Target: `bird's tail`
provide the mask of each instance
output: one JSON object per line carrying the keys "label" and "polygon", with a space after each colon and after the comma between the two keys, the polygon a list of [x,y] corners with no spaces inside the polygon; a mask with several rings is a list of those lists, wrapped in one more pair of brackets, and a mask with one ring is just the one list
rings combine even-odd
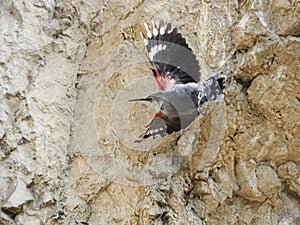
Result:
{"label": "bird's tail", "polygon": [[221,74],[218,74],[214,76],[205,81],[203,84],[205,87],[206,91],[205,96],[207,100],[222,100],[224,99],[223,88],[224,90],[224,85],[223,80],[224,82],[224,77],[221,76]]}

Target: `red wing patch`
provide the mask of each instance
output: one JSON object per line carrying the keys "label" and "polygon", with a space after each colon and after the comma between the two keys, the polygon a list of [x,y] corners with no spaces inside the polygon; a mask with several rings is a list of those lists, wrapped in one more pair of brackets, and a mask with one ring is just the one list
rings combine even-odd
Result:
{"label": "red wing patch", "polygon": [[170,72],[165,73],[167,74],[162,73],[161,74],[155,65],[152,70],[156,79],[157,82],[159,86],[162,90],[164,90],[168,87],[172,85],[176,82],[174,78],[169,74]]}
{"label": "red wing patch", "polygon": [[166,123],[162,118],[161,119],[162,113],[160,112],[156,114],[154,118],[149,124],[147,127],[147,129],[144,134],[143,133],[140,137],[144,139],[145,139],[151,136],[154,137],[159,136],[157,135],[164,136],[165,136],[167,132],[167,128]]}

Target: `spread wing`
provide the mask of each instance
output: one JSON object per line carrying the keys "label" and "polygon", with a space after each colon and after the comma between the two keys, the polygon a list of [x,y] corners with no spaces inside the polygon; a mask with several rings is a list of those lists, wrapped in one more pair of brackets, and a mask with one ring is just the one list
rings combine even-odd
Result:
{"label": "spread wing", "polygon": [[176,83],[186,84],[192,82],[197,82],[196,83],[200,81],[200,67],[195,55],[190,48],[186,42],[185,38],[178,32],[176,28],[172,29],[169,23],[166,27],[162,21],[160,21],[158,28],[152,20],[152,33],[145,22],[145,27],[148,35],[141,34],[147,49],[150,63],[152,64],[152,68],[153,74],[157,81],[161,89],[164,90],[170,86]]}
{"label": "spread wing", "polygon": [[159,135],[161,136],[165,136],[167,133],[167,126],[165,122],[162,118],[158,117],[154,117],[154,118],[147,127],[147,129],[140,137],[144,139],[151,137],[151,136],[155,138],[155,137]]}
{"label": "spread wing", "polygon": [[149,96],[145,98],[130,100],[133,101],[150,101],[148,102],[156,101],[160,107],[160,111],[156,113],[154,117],[149,124],[146,131],[140,137],[144,139],[149,137],[164,136],[171,133],[176,132],[187,127],[198,115],[197,108],[191,98],[188,94],[183,92],[179,92],[175,90],[159,92]]}
{"label": "spread wing", "polygon": [[158,117],[155,116],[147,127],[147,129],[144,134],[143,133],[140,137],[144,139],[151,137],[155,138],[155,137],[159,135],[163,137],[164,136],[167,134],[170,134],[181,129],[181,124],[182,126],[179,116],[178,118],[174,118],[171,120],[167,117],[166,116]]}

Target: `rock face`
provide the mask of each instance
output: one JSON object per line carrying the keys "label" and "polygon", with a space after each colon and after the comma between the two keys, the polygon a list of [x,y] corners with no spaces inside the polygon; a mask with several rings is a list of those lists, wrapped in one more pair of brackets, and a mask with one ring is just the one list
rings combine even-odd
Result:
{"label": "rock face", "polygon": [[[0,125],[0,224],[222,224],[300,224],[300,23],[300,1],[277,0],[265,1],[155,1],[125,0],[104,1],[52,0],[29,1],[5,0],[0,3]],[[161,19],[171,23],[179,29],[198,57],[201,67],[202,81],[219,72],[226,76],[225,101],[207,104],[207,116],[200,116],[186,130],[161,138],[140,142],[136,141],[153,115],[155,107],[145,103],[128,103],[128,99],[145,96],[157,90],[157,86],[151,74],[139,32],[144,30],[143,23],[153,19],[157,21]]]}

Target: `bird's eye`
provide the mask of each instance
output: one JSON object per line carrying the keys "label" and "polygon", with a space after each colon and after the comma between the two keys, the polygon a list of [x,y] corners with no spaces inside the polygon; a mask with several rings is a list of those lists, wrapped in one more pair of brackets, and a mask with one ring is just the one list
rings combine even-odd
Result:
{"label": "bird's eye", "polygon": [[161,105],[160,108],[160,110],[164,110],[164,105]]}

